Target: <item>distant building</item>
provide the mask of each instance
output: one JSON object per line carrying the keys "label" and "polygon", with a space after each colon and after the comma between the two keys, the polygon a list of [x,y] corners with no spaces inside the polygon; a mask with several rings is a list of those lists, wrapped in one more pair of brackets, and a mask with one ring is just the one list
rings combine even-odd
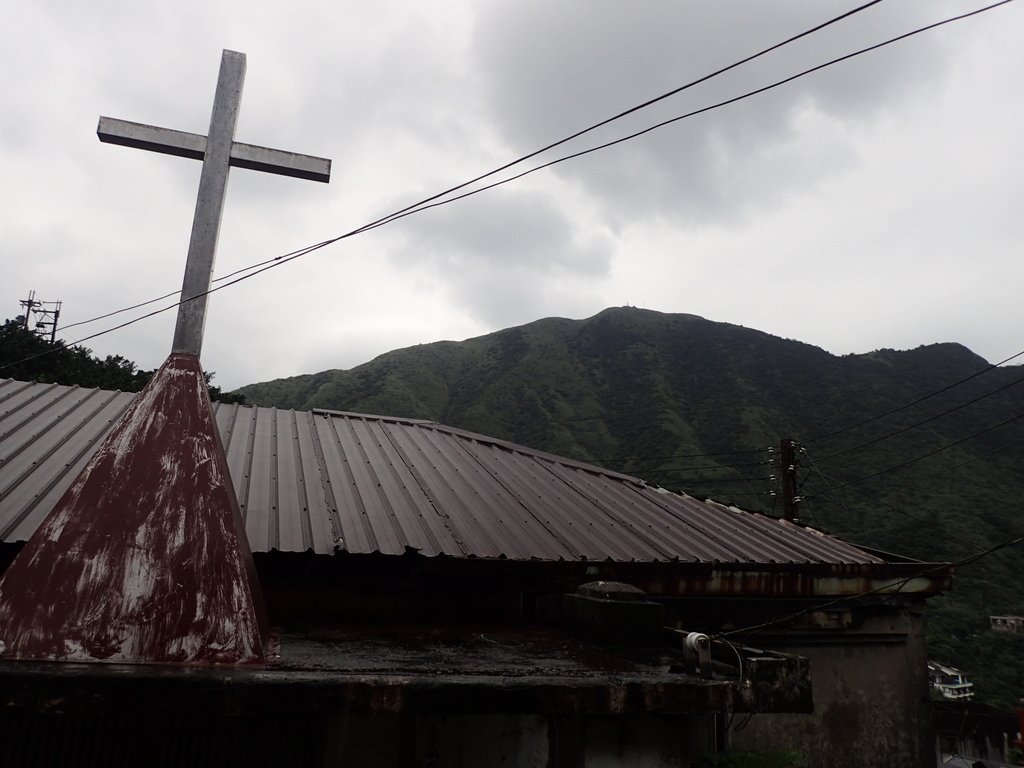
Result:
{"label": "distant building", "polygon": [[1006,615],[1004,616],[990,616],[990,624],[993,631],[1007,632],[1024,633],[1024,616]]}
{"label": "distant building", "polygon": [[971,700],[974,696],[973,685],[960,670],[937,663],[929,661],[927,665],[928,669],[930,685],[935,691],[939,692],[944,699],[955,700]]}

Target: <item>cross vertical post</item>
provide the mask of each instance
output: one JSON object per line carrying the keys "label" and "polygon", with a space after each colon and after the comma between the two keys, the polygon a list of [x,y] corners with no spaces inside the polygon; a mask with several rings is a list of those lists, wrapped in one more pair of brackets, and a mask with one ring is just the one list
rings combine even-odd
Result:
{"label": "cross vertical post", "polygon": [[229,164],[244,82],[246,63],[244,54],[225,50],[222,56],[193,222],[172,348],[172,352],[199,355],[201,350],[209,289],[213,271],[229,171]]}

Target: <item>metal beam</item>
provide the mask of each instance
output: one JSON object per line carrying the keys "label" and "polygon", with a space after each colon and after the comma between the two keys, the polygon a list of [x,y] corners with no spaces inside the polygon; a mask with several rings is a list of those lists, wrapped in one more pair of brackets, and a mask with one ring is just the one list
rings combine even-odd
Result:
{"label": "metal beam", "polygon": [[172,347],[172,353],[200,354],[204,331],[209,287],[211,281],[227,184],[231,148],[233,143],[246,67],[245,54],[224,50],[214,101],[196,204],[179,308]]}
{"label": "metal beam", "polygon": [[[205,157],[207,140],[205,136],[107,117],[100,117],[97,132],[101,142],[114,144],[203,161]],[[229,166],[243,168],[327,183],[330,179],[331,159],[322,158],[233,141]]]}

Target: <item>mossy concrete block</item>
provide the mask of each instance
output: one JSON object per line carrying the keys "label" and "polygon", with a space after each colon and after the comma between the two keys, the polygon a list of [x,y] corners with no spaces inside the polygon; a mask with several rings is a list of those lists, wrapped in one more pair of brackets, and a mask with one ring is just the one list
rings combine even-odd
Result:
{"label": "mossy concrete block", "polygon": [[662,645],[662,629],[664,621],[664,610],[661,605],[647,600],[644,592],[630,585],[613,582],[591,582],[580,587],[575,594],[565,594],[562,603],[562,623],[567,632],[580,639],[600,645],[624,647],[657,647]]}

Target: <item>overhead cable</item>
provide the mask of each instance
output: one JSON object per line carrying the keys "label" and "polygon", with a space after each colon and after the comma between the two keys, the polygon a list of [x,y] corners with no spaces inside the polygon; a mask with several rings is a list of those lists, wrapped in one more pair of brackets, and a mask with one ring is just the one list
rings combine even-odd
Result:
{"label": "overhead cable", "polygon": [[897,471],[922,460],[930,457],[975,438],[1000,428],[1024,418],[1024,412],[991,426],[955,441],[946,444],[929,452],[898,464],[872,473],[850,481],[845,481],[836,488],[841,488],[856,484],[888,473]]}
{"label": "overhead cable", "polygon": [[[882,441],[899,435],[962,409],[1001,392],[1024,381],[1023,376],[996,389],[910,425],[903,427],[847,449],[825,456],[821,460],[826,461],[852,453]],[[980,374],[961,380],[960,384]],[[939,391],[946,391],[948,387]]]}
{"label": "overhead cable", "polygon": [[828,433],[803,441],[804,444],[808,444],[844,433],[907,409],[985,374],[1011,361],[1024,355],[1023,350],[994,364],[991,364],[975,373],[951,383],[939,389],[922,396],[910,402],[877,415]]}
{"label": "overhead cable", "polygon": [[804,615],[881,593],[896,593],[913,580],[933,575],[949,569],[959,568],[971,564],[1002,550],[1024,544],[1024,535],[1007,540],[955,562],[934,565],[913,574],[856,594],[843,596],[795,611],[780,617],[743,628],[725,631],[715,636],[723,638],[738,635],[748,635],[788,624]]}
{"label": "overhead cable", "polygon": [[[863,11],[883,0],[873,0],[736,62],[632,107],[489,171],[385,216],[364,227],[370,227],[412,210],[495,175],[616,121],[635,113],[741,66]],[[159,298],[121,309],[80,322],[63,326],[67,328],[86,324],[147,305],[181,292],[176,291]],[[285,254],[242,268],[222,277],[215,278],[214,282],[287,258],[290,254]],[[361,228],[347,234],[353,234],[365,230]],[[324,241],[325,246],[337,240]]]}

